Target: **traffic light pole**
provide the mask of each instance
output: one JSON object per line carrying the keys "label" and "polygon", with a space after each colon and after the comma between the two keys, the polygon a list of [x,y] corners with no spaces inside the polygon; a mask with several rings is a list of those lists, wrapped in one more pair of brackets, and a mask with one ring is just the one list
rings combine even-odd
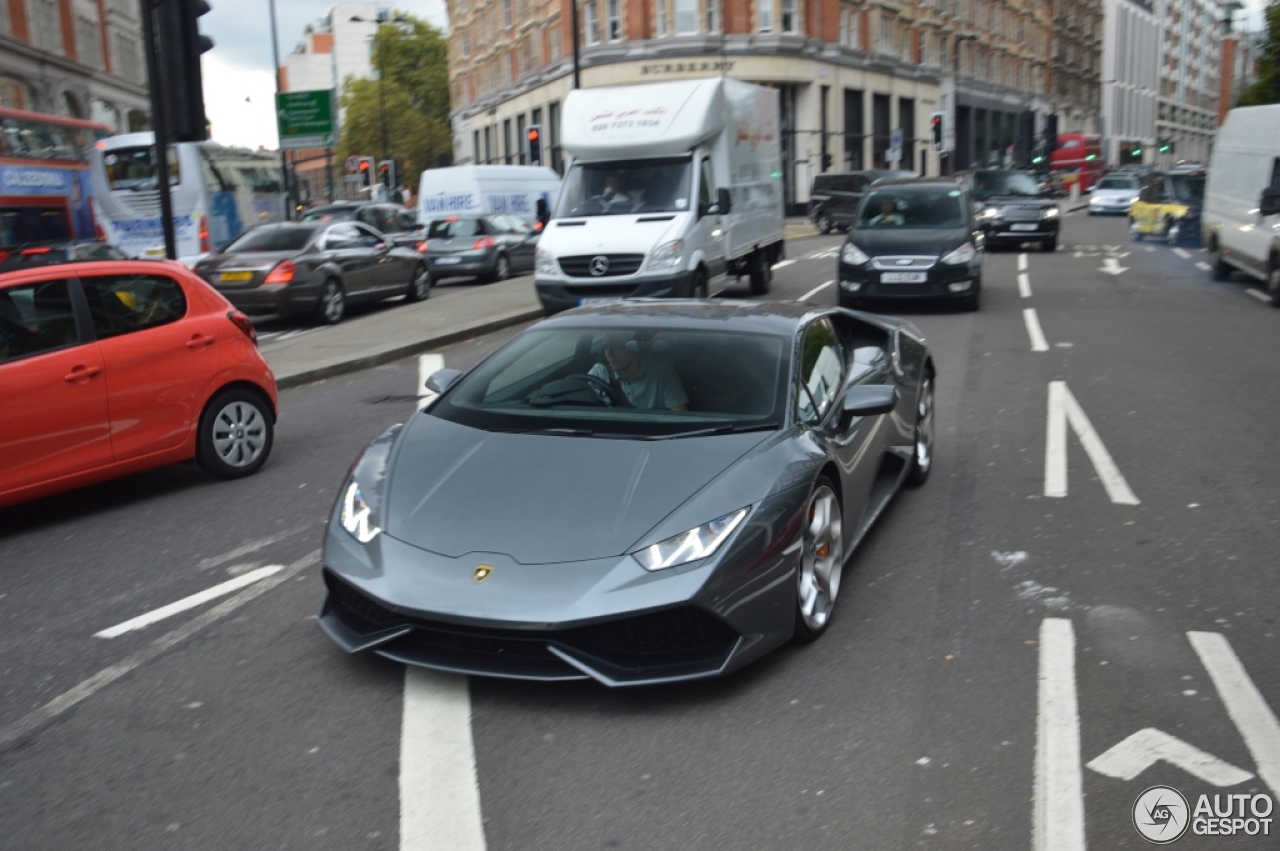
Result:
{"label": "traffic light pole", "polygon": [[[284,221],[292,220],[293,199],[290,189],[290,176],[286,151],[282,144],[280,152],[280,164],[282,180],[282,187],[285,196],[284,203]],[[269,7],[271,26],[271,39],[275,85],[275,91],[277,95],[281,93],[281,78],[278,54],[275,5],[275,0],[269,0]]]}
{"label": "traffic light pole", "polygon": [[159,5],[151,0],[140,0],[142,24],[148,77],[151,82],[150,92],[157,186],[159,193],[161,212],[161,220],[166,257],[171,260],[177,260],[176,239],[174,230],[172,204],[169,189],[169,182],[166,93],[165,86],[173,82],[165,80],[160,68],[159,45],[155,15]]}

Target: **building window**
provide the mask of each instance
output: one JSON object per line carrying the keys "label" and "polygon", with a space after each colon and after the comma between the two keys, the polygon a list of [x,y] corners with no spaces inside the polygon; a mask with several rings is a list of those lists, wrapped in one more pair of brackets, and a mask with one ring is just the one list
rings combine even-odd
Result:
{"label": "building window", "polygon": [[587,0],[583,7],[585,15],[585,41],[588,46],[597,45],[600,41],[598,10],[596,0]]}
{"label": "building window", "polygon": [[[103,68],[101,45],[97,23],[93,20],[86,17],[76,17],[76,35],[79,57],[80,61],[98,70]],[[5,3],[0,2],[0,15],[6,14]]]}
{"label": "building window", "polygon": [[706,5],[705,9],[706,17],[706,26],[705,31],[708,33],[717,33],[720,31],[719,14],[719,6],[720,0],[706,0]]}
{"label": "building window", "polygon": [[655,37],[665,37],[668,33],[668,19],[667,0],[656,0],[656,16]]}
{"label": "building window", "polygon": [[59,14],[57,0],[34,0],[33,9],[32,33],[34,46],[50,52],[63,53],[63,47],[61,38]]}
{"label": "building window", "polygon": [[878,43],[878,53],[885,55],[896,55],[894,41],[895,33],[896,17],[893,13],[881,13]]}
{"label": "building window", "polygon": [[698,33],[697,18],[697,0],[675,0],[675,35],[689,35]]}
{"label": "building window", "polygon": [[796,6],[796,0],[781,0],[781,19],[782,31],[785,33],[795,33],[798,29],[798,18]]}
{"label": "building window", "polygon": [[512,0],[503,0],[503,20],[504,28],[510,28],[513,22],[512,5]]}
{"label": "building window", "polygon": [[553,21],[550,25],[549,40],[549,64],[557,62],[561,59],[563,55],[561,47],[561,37],[560,28],[557,21]]}
{"label": "building window", "polygon": [[765,33],[773,32],[773,0],[758,0],[758,28],[760,32]]}
{"label": "building window", "polygon": [[461,54],[463,58],[470,58],[470,44],[469,33],[465,31],[461,33]]}
{"label": "building window", "polygon": [[620,0],[607,0],[607,19],[608,41],[615,42],[621,40],[622,36]]}

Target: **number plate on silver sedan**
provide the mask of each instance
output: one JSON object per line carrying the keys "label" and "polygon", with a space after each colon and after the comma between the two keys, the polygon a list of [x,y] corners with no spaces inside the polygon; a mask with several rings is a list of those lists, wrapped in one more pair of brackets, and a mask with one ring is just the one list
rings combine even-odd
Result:
{"label": "number plate on silver sedan", "polygon": [[881,274],[881,283],[924,283],[927,279],[927,273],[923,272],[885,272]]}

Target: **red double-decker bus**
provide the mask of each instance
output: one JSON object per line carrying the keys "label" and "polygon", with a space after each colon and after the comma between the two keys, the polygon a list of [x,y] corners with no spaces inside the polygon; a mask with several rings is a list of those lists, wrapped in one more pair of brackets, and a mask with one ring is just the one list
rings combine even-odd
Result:
{"label": "red double-decker bus", "polygon": [[89,189],[89,158],[95,142],[112,134],[108,126],[88,121],[0,107],[0,250],[6,250],[22,244],[76,238],[94,239],[95,232]]}
{"label": "red double-decker bus", "polygon": [[1076,132],[1058,134],[1057,146],[1053,151],[1050,158],[1050,170],[1057,173],[1065,190],[1070,191],[1072,185],[1079,183],[1081,192],[1088,192],[1101,178],[1105,170],[1101,139],[1101,135]]}

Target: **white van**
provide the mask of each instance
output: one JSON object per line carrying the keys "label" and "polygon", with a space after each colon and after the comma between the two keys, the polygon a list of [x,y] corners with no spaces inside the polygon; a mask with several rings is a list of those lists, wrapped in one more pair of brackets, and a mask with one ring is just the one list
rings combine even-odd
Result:
{"label": "white van", "polygon": [[421,175],[418,203],[419,221],[424,224],[446,216],[466,213],[477,214],[506,214],[513,215],[532,223],[537,216],[537,203],[540,199],[549,207],[555,203],[560,187],[560,178],[553,169],[536,166],[504,165],[465,165],[424,170]]}
{"label": "white van", "polygon": [[748,274],[752,293],[767,294],[774,264],[784,256],[784,231],[778,90],[736,80],[716,78],[572,90],[564,102],[560,139],[572,159],[559,200],[539,240],[535,270],[535,289],[547,314],[572,308],[593,300],[641,297],[707,298],[713,283]]}
{"label": "white van", "polygon": [[1202,234],[1215,280],[1225,280],[1233,270],[1241,271],[1264,282],[1272,304],[1280,308],[1280,142],[1280,104],[1232,109],[1218,132],[1208,174],[1202,218]]}

